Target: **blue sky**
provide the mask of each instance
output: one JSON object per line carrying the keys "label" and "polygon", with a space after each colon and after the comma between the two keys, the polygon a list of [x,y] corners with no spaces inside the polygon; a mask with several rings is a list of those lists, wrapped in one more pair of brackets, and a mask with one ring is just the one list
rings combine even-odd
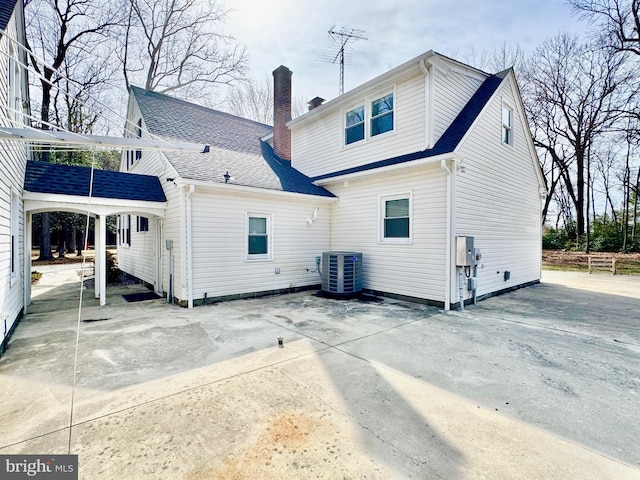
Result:
{"label": "blue sky", "polygon": [[227,0],[226,4],[231,10],[226,30],[247,47],[252,77],[260,79],[270,76],[273,70],[283,63],[293,71],[293,94],[308,100],[316,96],[331,99],[338,94],[339,66],[319,61],[319,57],[332,46],[327,32],[333,25],[363,29],[369,40],[356,42],[351,63],[345,67],[345,92],[350,89],[430,49],[467,60],[472,47],[476,53],[495,48],[504,42],[518,44],[526,51],[532,50],[547,38],[559,32],[581,33],[587,26],[574,16],[564,0],[366,0]]}

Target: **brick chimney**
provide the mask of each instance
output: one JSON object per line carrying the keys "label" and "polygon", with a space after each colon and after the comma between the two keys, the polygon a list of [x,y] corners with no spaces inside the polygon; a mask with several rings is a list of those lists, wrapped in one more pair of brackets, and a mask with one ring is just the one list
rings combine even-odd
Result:
{"label": "brick chimney", "polygon": [[291,102],[292,98],[291,91],[291,82],[292,72],[286,67],[282,65],[273,71],[274,81],[274,108],[273,131],[273,142],[275,154],[282,159],[291,160],[291,133],[286,124],[291,118]]}

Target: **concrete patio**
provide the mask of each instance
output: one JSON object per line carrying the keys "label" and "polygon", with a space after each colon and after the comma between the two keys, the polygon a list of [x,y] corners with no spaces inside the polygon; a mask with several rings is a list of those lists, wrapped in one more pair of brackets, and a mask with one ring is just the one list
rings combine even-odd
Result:
{"label": "concrete patio", "polygon": [[[221,303],[188,310],[166,304],[162,299],[127,304],[120,295],[145,290],[140,286],[110,287],[106,308],[88,295],[83,304],[80,329],[77,378],[71,435],[71,453],[79,454],[80,478],[263,479],[301,478],[598,479],[640,479],[640,454],[638,450],[640,399],[640,278],[545,271],[542,284],[484,301],[462,312],[444,312],[436,308],[388,299],[338,301],[319,297],[313,292]],[[34,302],[0,361],[0,453],[68,453],[79,284],[74,265],[46,268],[40,284],[33,287]]]}

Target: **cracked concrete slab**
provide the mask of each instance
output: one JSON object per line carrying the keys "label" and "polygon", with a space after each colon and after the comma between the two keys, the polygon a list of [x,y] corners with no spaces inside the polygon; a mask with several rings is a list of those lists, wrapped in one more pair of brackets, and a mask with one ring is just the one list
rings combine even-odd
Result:
{"label": "cracked concrete slab", "polygon": [[[588,284],[594,279],[553,277],[550,282],[482,302],[462,312],[444,312],[433,307],[387,299],[372,302],[324,299],[312,292],[223,303],[187,310],[156,300],[127,304],[118,296],[142,290],[140,286],[109,288],[109,306],[100,308],[92,297],[85,299],[82,318],[96,321],[81,323],[71,448],[80,457],[80,478],[183,478],[187,479],[320,478],[505,478],[591,479],[640,477],[640,461],[634,440],[640,433],[635,413],[639,411],[640,353],[636,350],[638,327],[628,312],[640,304],[634,296],[603,294],[594,283],[589,290],[571,288],[571,280]],[[56,286],[45,277],[41,292],[36,286],[34,307],[20,324],[0,365],[0,453],[63,453],[67,451],[77,312],[73,303],[80,282],[57,271]],[[592,290],[608,296],[585,308]],[[615,317],[608,316],[606,306],[616,302]],[[284,348],[277,347],[277,336],[284,337]]]}

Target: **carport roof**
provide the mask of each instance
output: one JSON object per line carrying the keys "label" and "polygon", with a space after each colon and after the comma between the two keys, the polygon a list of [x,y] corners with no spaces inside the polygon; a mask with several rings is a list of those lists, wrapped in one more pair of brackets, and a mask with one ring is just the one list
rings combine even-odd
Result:
{"label": "carport roof", "polygon": [[[66,165],[35,161],[28,161],[25,176],[24,190],[29,192],[88,197],[91,174],[91,167]],[[167,202],[159,179],[155,176],[143,175],[104,170],[94,170],[92,197],[114,199],[159,202]]]}

